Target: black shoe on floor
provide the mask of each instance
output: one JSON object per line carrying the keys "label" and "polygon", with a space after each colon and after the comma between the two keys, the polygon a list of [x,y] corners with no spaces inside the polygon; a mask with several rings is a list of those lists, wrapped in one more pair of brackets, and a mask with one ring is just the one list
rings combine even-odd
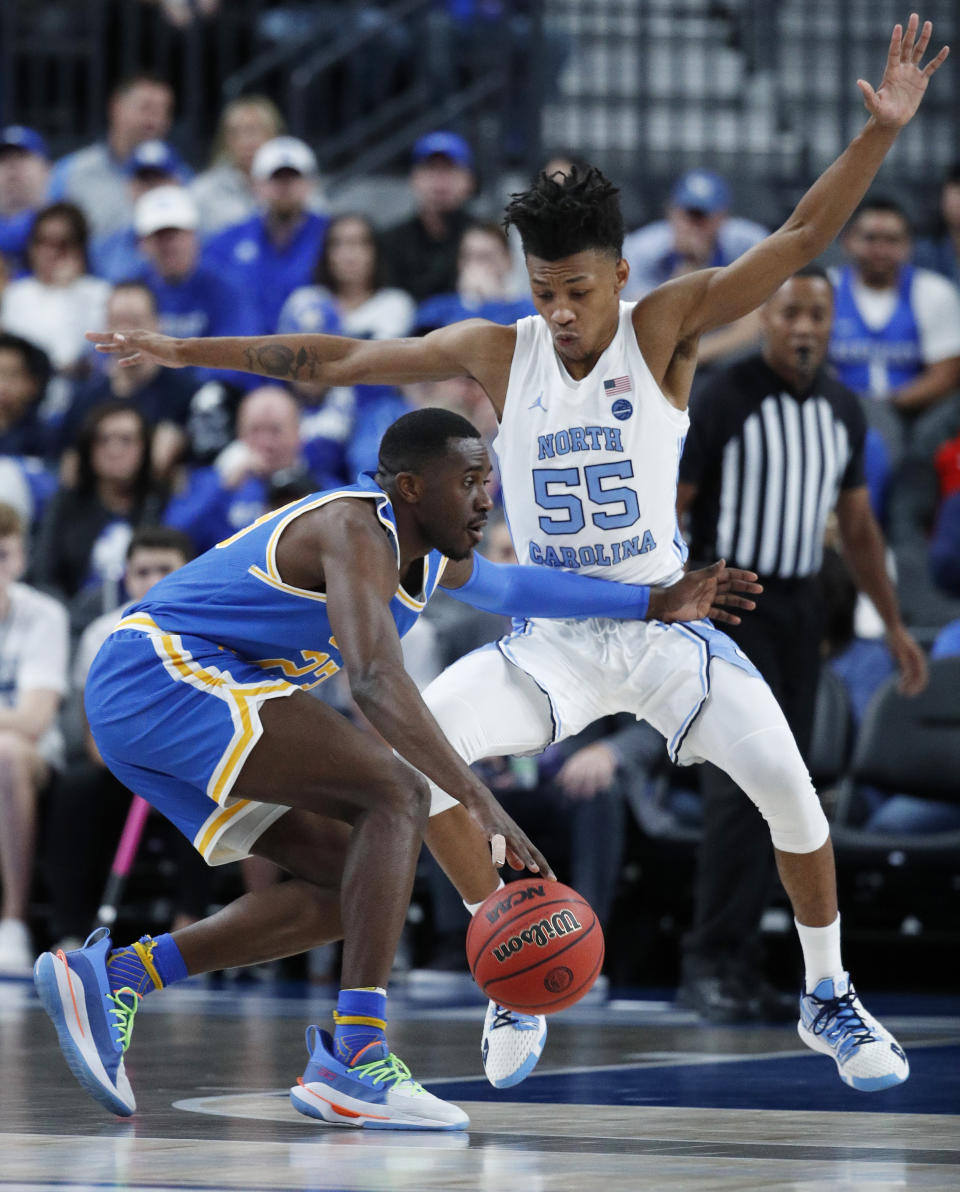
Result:
{"label": "black shoe on floor", "polygon": [[717,1024],[733,1024],[755,1020],[755,1015],[747,998],[743,996],[729,980],[714,974],[685,978],[677,991],[676,1001],[679,1006],[693,1010],[704,1021]]}

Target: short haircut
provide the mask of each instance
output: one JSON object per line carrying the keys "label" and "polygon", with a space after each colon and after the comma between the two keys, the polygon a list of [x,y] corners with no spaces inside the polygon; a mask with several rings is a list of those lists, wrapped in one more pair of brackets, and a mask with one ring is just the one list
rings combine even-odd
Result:
{"label": "short haircut", "polygon": [[460,239],[461,248],[465,239],[471,233],[480,232],[497,241],[498,245],[506,252],[510,252],[508,236],[502,225],[493,221],[478,221],[468,225],[461,234]]}
{"label": "short haircut", "polygon": [[121,79],[113,88],[110,93],[110,101],[126,97],[131,92],[138,87],[143,85],[164,88],[174,95],[174,89],[168,80],[151,71],[138,71]]}
{"label": "short haircut", "polygon": [[25,525],[19,512],[11,505],[5,502],[0,502],[0,538],[7,538],[15,535],[23,538],[25,534]]}
{"label": "short haircut", "polygon": [[884,196],[879,196],[865,199],[855,210],[848,226],[852,228],[860,219],[863,215],[871,213],[893,214],[899,217],[906,226],[908,233],[912,233],[912,221],[903,206],[894,199]]}
{"label": "short haircut", "polygon": [[520,234],[525,254],[552,261],[591,249],[607,253],[619,260],[622,255],[624,225],[619,199],[619,190],[594,166],[584,172],[574,166],[566,176],[549,178],[541,171],[533,186],[525,192],[512,195],[503,220],[504,227],[515,226]]}
{"label": "short haircut", "polygon": [[480,433],[475,426],[459,414],[441,408],[427,407],[403,415],[388,428],[381,441],[379,451],[378,471],[384,474],[396,475],[402,472],[421,472],[429,461],[446,453],[450,440],[468,438],[481,440]]}
{"label": "short haircut", "polygon": [[11,351],[19,354],[27,371],[38,385],[38,398],[42,396],[52,375],[52,366],[47,353],[37,345],[22,337],[10,333],[0,332],[0,351]]}
{"label": "short haircut", "polygon": [[121,291],[139,291],[145,294],[148,298],[152,311],[157,314],[157,297],[153,289],[144,281],[134,278],[122,280],[115,283],[111,292],[110,297],[111,298]]}
{"label": "short haircut", "polygon": [[815,262],[811,262],[796,270],[787,280],[794,278],[812,278],[824,281],[832,287],[832,282],[826,269],[821,265]]}
{"label": "short haircut", "polygon": [[185,533],[175,528],[162,525],[145,524],[135,530],[130,540],[125,556],[128,562],[137,550],[171,550],[180,553],[187,562],[195,556],[195,549],[192,539]]}

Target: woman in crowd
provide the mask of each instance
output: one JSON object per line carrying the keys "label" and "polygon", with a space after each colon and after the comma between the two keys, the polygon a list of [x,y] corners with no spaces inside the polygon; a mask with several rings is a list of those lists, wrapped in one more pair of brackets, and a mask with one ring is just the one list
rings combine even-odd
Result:
{"label": "woman in crowd", "polygon": [[90,409],[77,438],[77,478],[74,486],[62,485],[46,509],[34,555],[31,581],[66,600],[75,632],[103,611],[115,607],[123,597],[120,588],[130,536],[138,524],[159,522],[164,500],[152,484],[150,462],[150,429],[143,415],[128,403],[112,399]]}
{"label": "woman in crowd", "polygon": [[300,287],[291,294],[281,311],[278,328],[281,332],[324,330],[328,322],[329,305],[335,309],[342,334],[356,338],[377,339],[403,337],[411,330],[416,305],[404,290],[384,286],[381,255],[376,230],[367,216],[348,212],[335,217],[329,224],[315,273],[315,285]]}
{"label": "woman in crowd", "polygon": [[213,145],[211,166],[194,179],[190,188],[199,209],[199,230],[205,237],[230,225],[241,222],[254,214],[257,206],[251,176],[252,161],[260,145],[284,132],[284,121],[276,105],[264,96],[249,95],[235,99],[226,105],[221,115]]}
{"label": "woman in crowd", "polygon": [[11,282],[5,287],[0,304],[0,322],[6,331],[24,337],[45,350],[57,372],[69,375],[81,374],[88,370],[91,357],[84,335],[86,329],[103,325],[110,287],[107,282],[88,274],[88,223],[81,209],[72,203],[59,202],[47,206],[37,214],[27,242],[28,275]]}

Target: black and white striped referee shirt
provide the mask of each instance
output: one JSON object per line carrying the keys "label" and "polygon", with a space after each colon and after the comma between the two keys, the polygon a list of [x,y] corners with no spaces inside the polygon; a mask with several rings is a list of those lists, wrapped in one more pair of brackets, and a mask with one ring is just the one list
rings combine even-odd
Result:
{"label": "black and white striped referee shirt", "polygon": [[698,560],[726,559],[729,564],[756,571],[762,577],[789,579],[811,576],[820,570],[825,524],[841,490],[864,485],[864,442],[867,426],[856,395],[822,369],[810,394],[799,398],[788,391],[785,381],[758,354],[733,365],[706,386],[690,406],[691,424],[680,464],[679,479],[698,488],[690,513],[691,555]]}

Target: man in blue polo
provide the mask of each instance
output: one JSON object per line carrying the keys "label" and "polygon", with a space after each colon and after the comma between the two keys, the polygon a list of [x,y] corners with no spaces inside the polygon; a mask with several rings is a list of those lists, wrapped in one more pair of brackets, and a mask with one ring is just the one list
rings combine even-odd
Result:
{"label": "man in blue polo", "polygon": [[43,137],[33,129],[20,125],[11,125],[0,129],[0,254],[7,258],[9,268],[14,274],[24,266],[26,245],[36,212],[45,204],[49,184],[50,166],[49,152]]}
{"label": "man in blue polo", "polygon": [[276,330],[280,311],[287,297],[296,289],[311,283],[328,222],[327,218],[309,209],[316,188],[317,166],[315,155],[304,142],[292,136],[275,137],[261,146],[254,157],[251,172],[262,203],[262,210],[249,219],[226,228],[208,241],[205,250],[205,261],[228,268],[257,302],[258,333],[271,333]]}

